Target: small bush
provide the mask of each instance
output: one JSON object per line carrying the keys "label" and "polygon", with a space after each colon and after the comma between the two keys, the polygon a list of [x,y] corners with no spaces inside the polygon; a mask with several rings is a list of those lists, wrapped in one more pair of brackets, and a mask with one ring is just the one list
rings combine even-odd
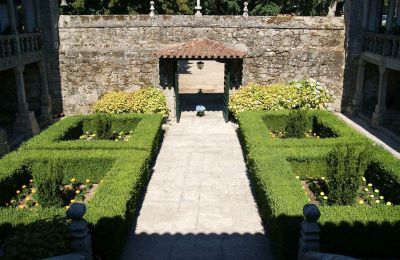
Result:
{"label": "small bush", "polygon": [[307,130],[308,122],[307,111],[303,110],[294,110],[289,113],[288,119],[285,127],[286,137],[289,138],[304,138]]}
{"label": "small bush", "polygon": [[362,178],[372,158],[370,151],[367,147],[362,150],[353,145],[347,145],[342,147],[336,147],[328,154],[327,159],[328,170],[327,175],[328,179],[329,199],[332,204],[339,205],[349,205],[354,203],[362,183]]}
{"label": "small bush", "polygon": [[54,159],[54,160],[45,161],[41,163],[38,163],[33,166],[32,173],[34,180],[36,184],[37,194],[39,204],[45,207],[61,207],[63,202],[62,199],[60,189],[63,179],[62,165],[58,161]]}
{"label": "small bush", "polygon": [[159,113],[167,115],[168,111],[166,103],[166,99],[163,93],[159,90],[153,87],[143,87],[138,90],[131,93],[121,92],[111,92],[105,95],[92,105],[92,112],[115,114],[130,113]]}
{"label": "small bush", "polygon": [[230,97],[229,108],[236,118],[239,112],[254,110],[271,110],[294,109],[304,108],[311,109],[330,109],[330,104],[333,100],[327,89],[327,88],[312,80],[304,80],[302,81],[295,81],[284,84],[275,84],[266,86],[255,84],[250,84],[242,88]]}
{"label": "small bush", "polygon": [[110,117],[104,114],[98,114],[94,119],[95,128],[95,132],[97,136],[98,139],[110,139],[112,136],[111,129],[112,125],[112,121]]}

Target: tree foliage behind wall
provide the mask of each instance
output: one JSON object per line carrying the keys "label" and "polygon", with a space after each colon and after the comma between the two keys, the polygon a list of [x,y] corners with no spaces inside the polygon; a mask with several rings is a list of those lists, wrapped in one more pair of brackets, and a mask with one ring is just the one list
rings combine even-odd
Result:
{"label": "tree foliage behind wall", "polygon": [[[330,6],[331,6],[338,0],[249,0],[249,10],[251,15],[266,15],[289,14],[308,16],[326,15]],[[64,11],[68,14],[149,14],[149,7],[150,0],[70,0],[67,2],[71,5]],[[243,0],[201,0],[202,9],[203,14],[212,15],[241,15],[243,8]],[[155,6],[157,14],[193,14],[195,10],[196,0],[155,0]]]}

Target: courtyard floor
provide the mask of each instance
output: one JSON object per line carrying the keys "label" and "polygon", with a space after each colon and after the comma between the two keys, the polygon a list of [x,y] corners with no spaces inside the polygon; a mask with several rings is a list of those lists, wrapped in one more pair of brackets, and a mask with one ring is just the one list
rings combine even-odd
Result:
{"label": "courtyard floor", "polygon": [[122,259],[273,259],[270,251],[269,240],[265,233],[251,189],[241,148],[234,124],[225,124],[221,112],[209,112],[205,117],[199,118],[193,113],[182,113],[181,124],[175,124],[166,132],[163,144],[155,165],[153,174],[147,189],[137,222],[133,224]]}

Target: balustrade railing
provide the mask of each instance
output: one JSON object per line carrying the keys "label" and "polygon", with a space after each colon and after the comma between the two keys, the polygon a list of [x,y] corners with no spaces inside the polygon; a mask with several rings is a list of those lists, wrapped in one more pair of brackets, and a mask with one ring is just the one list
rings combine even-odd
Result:
{"label": "balustrade railing", "polygon": [[390,35],[371,33],[364,33],[364,51],[368,51],[377,54],[385,56],[387,56],[395,58],[400,58],[400,36],[394,35]]}
{"label": "balustrade railing", "polygon": [[26,54],[32,52],[38,51],[42,48],[41,33],[32,33],[30,34],[8,35],[0,35],[0,58],[5,58],[10,57],[17,56],[19,52],[22,54]]}
{"label": "balustrade railing", "polygon": [[7,35],[5,36],[0,36],[0,58],[8,57],[17,55],[18,53],[17,41],[15,36],[13,35]]}
{"label": "balustrade railing", "polygon": [[41,37],[40,33],[33,33],[29,34],[22,34],[18,35],[20,43],[20,46],[21,54],[25,54],[31,52],[39,51],[41,48]]}

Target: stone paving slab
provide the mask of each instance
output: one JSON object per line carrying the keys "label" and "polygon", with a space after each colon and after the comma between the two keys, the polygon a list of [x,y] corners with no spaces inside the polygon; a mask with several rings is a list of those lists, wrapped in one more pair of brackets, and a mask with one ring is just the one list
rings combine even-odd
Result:
{"label": "stone paving slab", "polygon": [[225,123],[221,113],[212,112],[201,118],[197,117],[192,113],[186,113],[182,115],[181,123],[173,125],[167,132],[150,181],[136,225],[129,236],[122,259],[273,259],[270,251],[269,240],[265,234],[262,224],[246,173],[246,167],[234,125]]}

